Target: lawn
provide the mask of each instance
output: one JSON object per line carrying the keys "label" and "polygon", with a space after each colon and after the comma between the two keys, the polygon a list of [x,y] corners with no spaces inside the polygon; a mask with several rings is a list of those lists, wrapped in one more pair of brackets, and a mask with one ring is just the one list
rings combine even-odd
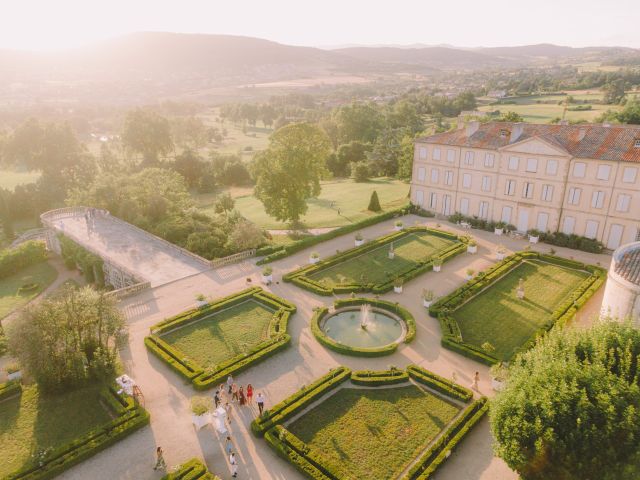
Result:
{"label": "lawn", "polygon": [[308,276],[312,279],[329,287],[337,286],[343,283],[370,283],[379,284],[401,275],[412,269],[418,262],[432,257],[454,243],[452,240],[431,234],[427,232],[418,232],[409,234],[393,242],[395,255],[393,259],[388,258],[390,245],[387,243],[378,248],[330,267],[324,268]]}
{"label": "lawn", "polygon": [[287,429],[336,466],[345,479],[396,478],[419,454],[453,419],[459,412],[460,408],[416,386],[378,389],[342,389],[288,426]]}
{"label": "lawn", "polygon": [[[301,219],[308,228],[337,227],[360,221],[376,214],[367,210],[371,194],[375,190],[378,194],[382,209],[395,208],[406,203],[410,185],[394,179],[381,178],[362,183],[357,183],[350,179],[326,181],[321,183],[322,190],[318,198],[308,200],[308,211]],[[244,192],[235,198],[235,208],[244,216],[261,227],[267,229],[283,230],[288,228],[285,223],[276,221],[265,212],[263,204],[250,193]],[[206,213],[213,213],[213,198],[206,196],[201,198],[196,196],[201,209]]]}
{"label": "lawn", "polygon": [[20,468],[31,459],[32,454],[60,446],[85,434],[92,429],[111,420],[109,413],[101,404],[99,400],[100,387],[90,387],[54,396],[42,395],[36,386],[24,386],[22,395],[0,402],[0,459],[0,479]]}
{"label": "lawn", "polygon": [[19,185],[35,182],[40,176],[39,172],[18,171],[6,169],[0,169],[0,188],[12,190]]}
{"label": "lawn", "polygon": [[274,311],[253,300],[248,300],[239,304],[213,314],[162,335],[161,339],[179,350],[196,363],[204,367],[211,367],[221,362],[243,353],[268,338],[268,327],[273,318]]}
{"label": "lawn", "polygon": [[[501,360],[509,360],[518,348],[528,341],[549,319],[553,310],[590,274],[586,272],[537,261],[525,261],[485,290],[454,311],[452,315],[459,325],[463,341],[480,347],[487,341],[497,349],[491,354]],[[525,298],[521,300],[516,297],[516,291],[521,277],[524,283]]]}
{"label": "lawn", "polygon": [[[0,319],[23,306],[37,296],[55,280],[57,276],[57,271],[45,261],[28,267],[15,274],[0,280]],[[39,287],[34,291],[23,294],[18,294],[18,289],[23,285],[29,283],[38,283]]]}

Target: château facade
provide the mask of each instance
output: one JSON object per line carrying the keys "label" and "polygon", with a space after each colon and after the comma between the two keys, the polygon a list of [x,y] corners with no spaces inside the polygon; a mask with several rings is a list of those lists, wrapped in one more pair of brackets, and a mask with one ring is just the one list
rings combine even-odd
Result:
{"label": "ch\u00e2teau facade", "polygon": [[614,249],[625,243],[640,240],[640,126],[600,125],[550,125],[504,122],[481,123],[476,121],[463,124],[456,130],[417,139],[415,145],[411,192],[411,202],[439,215],[446,216],[456,213],[514,225],[521,233],[533,229],[579,235],[602,241],[607,248]]}

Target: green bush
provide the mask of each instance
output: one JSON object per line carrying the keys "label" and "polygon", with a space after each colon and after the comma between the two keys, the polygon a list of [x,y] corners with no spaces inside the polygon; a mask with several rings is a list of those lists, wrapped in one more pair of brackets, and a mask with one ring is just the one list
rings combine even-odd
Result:
{"label": "green bush", "polygon": [[352,372],[351,381],[353,384],[365,386],[375,386],[390,385],[405,382],[409,380],[409,374],[405,371],[397,369],[390,369],[392,370],[380,371],[369,371],[371,370],[356,371]]}
{"label": "green bush", "polygon": [[61,248],[61,252],[66,266],[72,268],[77,267],[84,275],[87,282],[96,284],[100,286],[104,286],[104,280],[103,261],[101,257],[92,253],[63,234],[58,234],[58,238]]}
{"label": "green bush", "polygon": [[220,480],[219,477],[209,472],[205,464],[197,458],[194,458],[182,464],[174,471],[162,477],[162,480]]}
{"label": "green bush", "polygon": [[473,397],[473,392],[470,390],[457,384],[452,381],[437,375],[423,368],[416,365],[409,365],[407,368],[408,375],[416,381],[425,385],[448,396],[468,403]]}
{"label": "green bush", "polygon": [[0,383],[0,401],[18,394],[22,391],[22,387],[19,381],[8,381],[10,382]]}
{"label": "green bush", "polygon": [[5,278],[16,273],[29,266],[37,263],[44,262],[47,258],[46,248],[44,243],[39,241],[28,241],[13,248],[4,249],[0,251],[0,278]]}
{"label": "green bush", "polygon": [[377,212],[381,211],[381,207],[379,201],[378,195],[376,191],[374,190],[371,195],[369,204],[367,209],[370,211]]}

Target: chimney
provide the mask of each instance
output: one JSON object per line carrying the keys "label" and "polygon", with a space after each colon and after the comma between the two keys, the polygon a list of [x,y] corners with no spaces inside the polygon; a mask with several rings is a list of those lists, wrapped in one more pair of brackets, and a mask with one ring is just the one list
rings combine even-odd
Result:
{"label": "chimney", "polygon": [[466,137],[468,138],[472,136],[475,132],[477,132],[480,126],[480,122],[478,121],[471,121],[466,124]]}
{"label": "chimney", "polygon": [[520,123],[514,123],[512,127],[509,143],[513,143],[517,141],[522,134],[524,129],[524,124],[519,122]]}
{"label": "chimney", "polygon": [[587,128],[583,127],[580,127],[578,133],[577,140],[579,141],[583,140],[587,133]]}

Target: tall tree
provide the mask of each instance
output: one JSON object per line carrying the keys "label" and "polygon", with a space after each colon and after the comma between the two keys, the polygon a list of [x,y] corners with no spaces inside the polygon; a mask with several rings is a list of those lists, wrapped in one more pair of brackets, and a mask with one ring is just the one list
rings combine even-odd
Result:
{"label": "tall tree", "polygon": [[340,143],[347,143],[351,141],[359,141],[365,143],[373,143],[376,139],[383,125],[383,117],[377,105],[370,103],[359,103],[355,102],[341,107],[335,112],[335,120],[338,130],[338,139]]}
{"label": "tall tree", "polygon": [[159,157],[166,155],[173,150],[173,144],[170,125],[167,119],[152,111],[144,109],[138,109],[128,112],[125,121],[122,136],[122,141],[125,147],[134,152],[143,155],[143,164],[147,166],[156,165],[159,161]]}
{"label": "tall tree", "polygon": [[257,155],[253,167],[256,181],[255,195],[263,203],[268,214],[281,221],[298,222],[300,218],[307,210],[307,200],[320,194],[320,180],[325,169],[325,163],[331,149],[330,139],[319,127],[304,123],[286,125],[274,133],[266,150]]}

